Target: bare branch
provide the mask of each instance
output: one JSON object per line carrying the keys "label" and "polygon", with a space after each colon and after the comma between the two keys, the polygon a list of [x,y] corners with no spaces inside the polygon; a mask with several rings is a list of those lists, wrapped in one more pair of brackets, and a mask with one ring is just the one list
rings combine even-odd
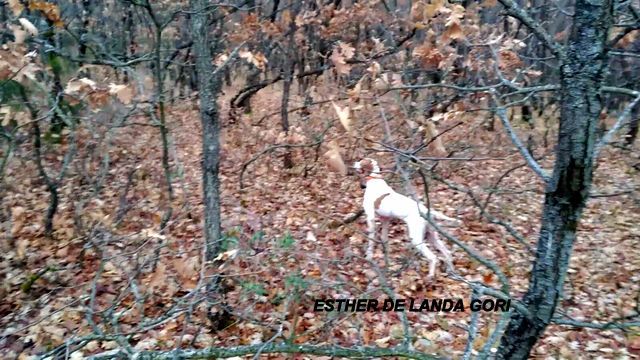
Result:
{"label": "bare branch", "polygon": [[632,102],[628,104],[624,111],[620,115],[617,120],[613,127],[604,135],[596,145],[594,151],[594,157],[596,160],[598,156],[603,146],[604,146],[610,142],[616,132],[625,125],[633,109],[640,101],[640,93]]}
{"label": "bare branch", "polygon": [[603,88],[602,86],[602,91],[610,93],[616,93],[636,97],[640,96],[640,91],[637,91],[625,88],[618,87],[604,86]]}
{"label": "bare branch", "polygon": [[213,73],[213,76],[216,76],[219,72],[227,67],[236,57],[241,47],[245,45],[246,41],[244,42],[243,42],[237,46],[235,48],[230,54],[223,64],[217,66]]}
{"label": "bare branch", "polygon": [[543,44],[549,48],[554,55],[560,58],[564,58],[564,54],[560,45],[545,31],[543,27],[538,24],[530,15],[515,2],[512,0],[498,0],[505,7],[508,14],[517,19],[533,32],[533,33]]}
{"label": "bare branch", "polygon": [[603,330],[610,329],[626,329],[640,326],[640,321],[630,322],[613,322],[599,323],[584,321],[580,321],[563,317],[561,318],[555,318],[552,322],[556,324],[584,328],[590,328]]}
{"label": "bare branch", "polygon": [[542,168],[536,161],[526,148],[517,135],[514,130],[506,116],[506,111],[504,107],[499,104],[498,99],[494,91],[492,91],[492,94],[496,103],[496,113],[501,121],[513,143],[524,158],[529,166],[545,183],[549,182],[550,177]]}
{"label": "bare branch", "polygon": [[[134,354],[134,358],[141,360],[152,359],[156,360],[183,359],[224,358],[228,358],[254,354],[259,351],[263,354],[283,353],[292,354],[304,354],[337,357],[345,357],[349,358],[356,357],[361,358],[384,357],[394,356],[412,359],[430,360],[442,358],[407,349],[406,347],[381,348],[368,346],[352,347],[343,347],[336,345],[314,345],[287,343],[272,343],[266,345],[262,344],[224,348],[212,348],[188,350],[145,351]],[[92,356],[91,359],[113,359],[127,355],[121,352],[108,351],[103,353]]]}

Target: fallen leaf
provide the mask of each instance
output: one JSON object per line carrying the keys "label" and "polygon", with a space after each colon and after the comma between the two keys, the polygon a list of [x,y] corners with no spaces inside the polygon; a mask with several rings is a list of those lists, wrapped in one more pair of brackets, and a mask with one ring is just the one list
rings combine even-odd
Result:
{"label": "fallen leaf", "polygon": [[306,240],[309,241],[313,242],[317,242],[317,239],[312,231],[308,231],[306,236]]}
{"label": "fallen leaf", "polygon": [[389,346],[389,342],[391,339],[390,335],[386,337],[382,338],[374,341],[378,347],[385,348],[386,348]]}

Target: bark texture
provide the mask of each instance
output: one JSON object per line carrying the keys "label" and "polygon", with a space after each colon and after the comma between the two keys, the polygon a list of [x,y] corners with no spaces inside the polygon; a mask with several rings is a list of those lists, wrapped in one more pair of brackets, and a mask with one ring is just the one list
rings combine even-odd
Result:
{"label": "bark texture", "polygon": [[607,60],[605,44],[612,21],[612,0],[576,0],[574,21],[567,47],[563,55],[561,70],[561,115],[555,167],[552,177],[546,188],[544,208],[535,261],[531,272],[529,290],[523,299],[532,317],[514,314],[501,341],[497,357],[503,359],[527,359],[532,348],[551,321],[560,298],[573,244],[576,238],[576,228],[587,199],[592,181],[596,129],[602,105],[598,90],[602,87],[607,67]]}
{"label": "bark texture", "polygon": [[200,106],[200,113],[202,128],[202,170],[204,213],[204,232],[207,260],[213,260],[219,251],[221,235],[220,214],[219,167],[220,141],[219,136],[220,130],[219,111],[216,99],[220,89],[219,79],[215,75],[212,63],[212,47],[218,42],[208,38],[211,33],[208,28],[211,8],[210,3],[205,0],[190,0],[191,13],[190,17],[193,40],[193,46],[198,84],[198,94]]}

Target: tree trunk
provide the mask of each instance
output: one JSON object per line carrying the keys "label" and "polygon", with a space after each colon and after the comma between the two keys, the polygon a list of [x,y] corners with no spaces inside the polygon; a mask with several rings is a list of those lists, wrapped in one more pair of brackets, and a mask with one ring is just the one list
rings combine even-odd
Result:
{"label": "tree trunk", "polygon": [[[295,66],[295,42],[294,35],[296,30],[296,26],[294,20],[298,12],[294,10],[289,25],[288,34],[288,41],[289,45],[285,51],[285,57],[282,69],[283,80],[283,88],[281,106],[281,123],[282,129],[287,135],[289,131],[288,107],[291,87]],[[286,148],[283,159],[283,164],[284,168],[289,169],[293,167],[291,148]]]}
{"label": "tree trunk", "polygon": [[34,142],[34,150],[37,166],[40,174],[50,194],[48,207],[45,219],[45,234],[48,238],[52,238],[53,234],[53,220],[56,213],[59,201],[58,188],[58,184],[48,176],[45,170],[42,155],[41,134],[40,127],[37,121],[32,123]]}
{"label": "tree trunk", "polygon": [[639,127],[640,123],[640,106],[636,104],[636,106],[632,111],[631,116],[631,120],[629,124],[629,128],[626,137],[626,144],[629,148],[632,146],[637,137]]}
{"label": "tree trunk", "polygon": [[90,1],[88,0],[82,0],[82,10],[81,14],[82,22],[82,26],[79,32],[79,53],[82,59],[86,59],[87,49],[87,44],[86,35],[88,31],[91,16]]}
{"label": "tree trunk", "polygon": [[219,135],[220,131],[219,112],[216,98],[220,89],[219,77],[215,76],[211,66],[212,53],[208,37],[209,31],[207,26],[209,17],[207,12],[208,0],[190,0],[191,13],[190,18],[193,37],[193,46],[198,84],[198,94],[200,106],[200,113],[202,128],[202,168],[204,215],[204,234],[207,260],[213,260],[217,255],[220,249],[221,229],[220,221],[219,162],[220,142]]}
{"label": "tree trunk", "polygon": [[552,319],[558,301],[562,294],[562,288],[576,234],[576,228],[589,193],[592,181],[596,127],[602,106],[598,93],[603,81],[607,66],[605,45],[612,20],[612,0],[593,1],[577,0],[573,27],[561,68],[561,117],[554,173],[546,189],[544,208],[535,261],[531,272],[529,289],[523,300],[528,308],[531,318],[516,313],[512,318],[501,341],[498,357],[502,359],[526,359],[534,345]]}

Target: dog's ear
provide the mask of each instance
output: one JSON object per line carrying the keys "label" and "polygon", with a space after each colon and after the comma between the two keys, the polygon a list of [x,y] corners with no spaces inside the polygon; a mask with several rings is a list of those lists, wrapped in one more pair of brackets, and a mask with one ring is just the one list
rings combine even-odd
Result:
{"label": "dog's ear", "polygon": [[365,158],[359,162],[360,164],[360,168],[364,174],[370,174],[373,170],[373,163],[371,159],[367,158]]}

